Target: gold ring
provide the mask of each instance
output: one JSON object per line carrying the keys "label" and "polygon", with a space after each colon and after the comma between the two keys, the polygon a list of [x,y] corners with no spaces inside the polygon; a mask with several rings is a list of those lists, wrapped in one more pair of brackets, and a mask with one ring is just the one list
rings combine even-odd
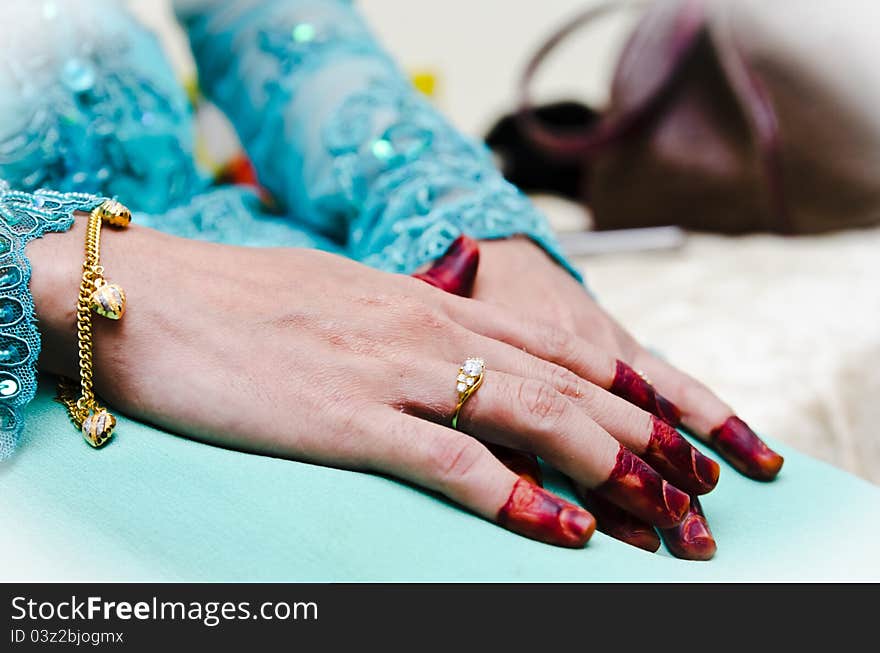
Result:
{"label": "gold ring", "polygon": [[456,381],[456,390],[458,394],[458,399],[452,419],[452,427],[456,430],[461,409],[465,403],[477,390],[481,385],[483,380],[485,368],[485,363],[483,359],[479,358],[469,358],[461,365]]}

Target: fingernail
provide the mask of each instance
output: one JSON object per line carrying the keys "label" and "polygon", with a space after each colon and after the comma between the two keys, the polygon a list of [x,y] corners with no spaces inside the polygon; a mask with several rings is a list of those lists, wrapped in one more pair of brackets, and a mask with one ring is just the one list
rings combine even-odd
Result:
{"label": "fingernail", "polygon": [[695,491],[695,494],[703,494],[709,492],[716,486],[720,476],[720,465],[715,461],[704,455],[695,448],[692,447],[692,460],[694,472],[705,488],[703,491]]}
{"label": "fingernail", "polygon": [[655,529],[597,494],[582,487],[578,487],[578,492],[586,507],[595,517],[598,530],[611,537],[638,548],[651,552],[655,552],[659,549],[661,542]]}
{"label": "fingernail", "polygon": [[688,509],[690,501],[688,495],[670,484],[642,460],[621,445],[615,465],[608,479],[594,490],[628,512],[652,525],[663,528],[669,528],[679,523]]}
{"label": "fingernail", "polygon": [[682,523],[675,527],[661,530],[662,535],[667,547],[674,556],[689,560],[710,560],[716,552],[717,546],[706,519],[702,512],[698,499],[693,496],[691,506]]}
{"label": "fingernail", "polygon": [[564,507],[560,512],[559,520],[562,525],[564,530],[578,546],[584,544],[591,536],[595,530],[596,522],[592,515],[585,511],[574,506]]}
{"label": "fingernail", "polygon": [[684,490],[697,494],[704,494],[712,490],[717,483],[721,469],[715,461],[705,456],[689,444],[687,440],[671,426],[661,419],[654,417],[652,421],[652,433],[644,454],[646,461],[651,465],[665,478]]}
{"label": "fingernail", "polygon": [[653,414],[674,426],[678,425],[682,419],[679,409],[670,401],[659,394],[653,386],[631,367],[618,359],[615,374],[610,390],[614,394]]}
{"label": "fingernail", "polygon": [[683,519],[683,541],[689,545],[696,545],[711,539],[711,534],[705,521],[698,516],[692,514]]}
{"label": "fingernail", "polygon": [[712,444],[737,470],[746,475],[757,480],[771,480],[776,477],[784,462],[784,458],[769,448],[744,421],[735,416],[731,416],[719,427],[713,430],[710,435]]}
{"label": "fingernail", "polygon": [[451,244],[446,253],[424,272],[414,274],[413,276],[447,292],[466,297],[471,294],[479,263],[479,251],[478,242],[462,234]]}
{"label": "fingernail", "polygon": [[519,478],[515,484],[509,498],[498,514],[497,521],[500,525],[512,531],[540,541],[561,546],[576,548],[581,547],[589,540],[595,530],[596,522],[590,513],[550,493],[525,479]]}
{"label": "fingernail", "polygon": [[683,519],[689,508],[690,500],[688,495],[663,479],[662,484],[664,499],[670,515],[674,522],[679,522]]}

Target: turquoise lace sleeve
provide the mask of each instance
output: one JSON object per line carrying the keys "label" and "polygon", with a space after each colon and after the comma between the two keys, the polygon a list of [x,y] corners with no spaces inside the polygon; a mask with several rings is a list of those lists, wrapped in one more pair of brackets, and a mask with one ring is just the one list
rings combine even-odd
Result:
{"label": "turquoise lace sleeve", "polygon": [[73,223],[75,210],[90,211],[106,198],[79,193],[58,193],[44,190],[28,193],[13,191],[5,181],[0,180],[0,460],[7,458],[14,451],[23,426],[22,408],[33,398],[36,386],[36,364],[40,349],[40,336],[35,322],[33,301],[29,290],[30,266],[25,255],[25,246],[31,240],[49,232],[67,231]]}
{"label": "turquoise lace sleeve", "polygon": [[178,0],[178,12],[189,34],[204,90],[230,117],[258,171],[261,182],[280,200],[289,214],[344,245],[351,256],[382,269],[407,273],[442,254],[461,232],[480,239],[527,235],[578,276],[563,258],[544,216],[496,170],[485,147],[461,135],[415,90],[380,47],[350,3],[339,0],[242,0],[227,3],[210,0]]}
{"label": "turquoise lace sleeve", "polygon": [[192,161],[193,127],[189,103],[157,41],[117,0],[3,0],[1,14],[5,27],[0,44],[0,175],[12,188],[32,192],[41,187],[122,197],[134,210],[160,213],[187,200],[205,185]]}

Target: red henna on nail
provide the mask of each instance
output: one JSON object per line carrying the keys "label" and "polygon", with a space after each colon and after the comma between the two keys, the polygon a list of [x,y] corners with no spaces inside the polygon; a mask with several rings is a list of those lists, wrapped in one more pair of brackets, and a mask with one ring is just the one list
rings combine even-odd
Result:
{"label": "red henna on nail", "polygon": [[710,491],[716,486],[720,472],[719,464],[702,454],[671,426],[657,417],[652,417],[652,435],[642,457],[665,478],[681,489],[694,494],[704,494]]}
{"label": "red henna on nail", "polygon": [[655,526],[669,528],[679,523],[687,512],[689,505],[689,496],[668,483],[653,469],[627,449],[621,446],[613,469],[607,480],[595,489],[601,495],[641,519]]}
{"label": "red henna on nail", "polygon": [[543,476],[537,459],[534,455],[514,449],[495,444],[485,443],[490,452],[509,469],[521,477],[539,486],[543,486]]}
{"label": "red henna on nail", "polygon": [[610,390],[614,394],[659,417],[676,427],[681,422],[681,415],[679,409],[670,401],[658,393],[654,387],[641,376],[631,367],[618,359],[614,378]]}
{"label": "red henna on nail", "polygon": [[653,527],[595,493],[580,486],[578,492],[585,506],[595,517],[598,530],[616,539],[641,549],[651,552],[655,552],[659,549],[661,542],[657,533]]}
{"label": "red henna on nail", "polygon": [[412,276],[450,293],[466,297],[470,296],[476,275],[479,262],[479,253],[478,242],[462,234],[451,245],[444,255],[439,259],[425,272],[417,273]]}
{"label": "red henna on nail", "polygon": [[690,508],[683,521],[678,525],[670,529],[662,529],[661,534],[668,549],[676,557],[689,560],[708,560],[712,558],[717,550],[717,546],[697,497],[692,496]]}
{"label": "red henna on nail", "polygon": [[784,458],[770,449],[754,432],[746,423],[736,416],[731,416],[719,427],[713,430],[710,435],[712,444],[732,466],[745,475],[758,480],[772,480],[779,472],[784,462]]}
{"label": "red henna on nail", "polygon": [[497,522],[502,526],[512,531],[546,543],[575,548],[583,546],[590,538],[595,529],[596,521],[590,513],[552,494],[532,483],[521,478],[516,482],[507,501],[498,513]]}

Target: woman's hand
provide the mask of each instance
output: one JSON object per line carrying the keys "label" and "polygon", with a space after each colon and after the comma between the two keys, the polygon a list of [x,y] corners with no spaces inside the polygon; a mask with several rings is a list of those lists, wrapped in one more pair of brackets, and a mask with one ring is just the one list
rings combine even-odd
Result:
{"label": "woman's hand", "polygon": [[[127,414],[207,442],[270,455],[395,475],[436,491],[511,530],[557,545],[583,546],[596,523],[588,512],[517,476],[498,461],[480,441],[535,453],[593,492],[655,527],[674,528],[690,509],[688,495],[710,490],[717,480],[718,466],[691,448],[672,428],[603,389],[614,377],[616,360],[589,342],[506,309],[451,295],[413,278],[379,272],[342,258],[311,250],[249,249],[184,240],[133,226],[123,233],[104,230],[102,256],[108,279],[126,289],[128,312],[118,323],[95,318],[96,389],[103,398]],[[73,231],[32,242],[28,248],[34,271],[31,286],[43,331],[42,370],[76,376],[74,313],[85,221],[79,220]],[[455,384],[461,362],[471,355],[487,359],[486,381],[461,410],[460,432],[447,427],[457,399]],[[661,448],[653,447],[658,429],[664,431]]]}
{"label": "woman's hand", "polygon": [[[473,291],[473,297],[484,302],[523,310],[588,342],[618,359],[615,372],[601,387],[632,402],[675,426],[681,425],[712,446],[732,465],[742,473],[759,480],[769,480],[775,477],[783,463],[782,457],[770,450],[744,422],[734,415],[733,410],[701,383],[650,353],[598,305],[570,275],[555,263],[535,244],[524,238],[480,242],[480,265]],[[586,504],[597,517],[600,529],[644,548],[655,549],[660,544],[653,529],[608,505],[601,498],[586,493]],[[712,557],[714,542],[696,501],[694,507],[676,531],[663,534],[673,552],[686,557]]]}

